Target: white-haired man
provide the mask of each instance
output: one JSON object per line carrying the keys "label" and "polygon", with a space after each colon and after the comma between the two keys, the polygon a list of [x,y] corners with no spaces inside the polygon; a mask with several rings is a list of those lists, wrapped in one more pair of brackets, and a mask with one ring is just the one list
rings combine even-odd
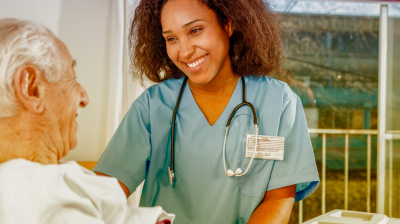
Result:
{"label": "white-haired man", "polygon": [[106,223],[114,224],[123,223],[155,223],[161,221],[167,223],[173,220],[173,215],[166,214],[160,207],[148,208],[133,208],[126,205],[126,198],[116,179],[98,176],[92,172],[81,167],[76,162],[68,162],[60,164],[59,160],[68,154],[77,144],[76,133],[78,126],[75,120],[79,114],[79,110],[87,105],[89,101],[86,91],[77,81],[74,69],[75,63],[64,43],[52,34],[48,29],[41,25],[30,21],[14,19],[1,19],[0,24],[0,222],[9,224],[20,223]]}

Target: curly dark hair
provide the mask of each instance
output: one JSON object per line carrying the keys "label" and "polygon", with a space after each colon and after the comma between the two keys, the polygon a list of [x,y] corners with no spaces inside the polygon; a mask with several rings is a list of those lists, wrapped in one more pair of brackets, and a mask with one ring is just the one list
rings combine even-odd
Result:
{"label": "curly dark hair", "polygon": [[[255,75],[262,76],[270,75],[273,72],[279,71],[284,57],[281,39],[281,32],[280,21],[277,15],[273,13],[268,3],[262,0],[197,0],[202,4],[213,10],[216,14],[222,28],[230,19],[233,27],[233,33],[230,39],[230,46],[229,53],[232,63],[233,72],[241,76]],[[162,35],[162,28],[160,19],[162,8],[168,0],[142,0],[136,9],[134,18],[131,25],[129,37],[129,42],[131,65],[134,78],[138,78],[143,82],[144,75],[153,82],[158,83],[171,78],[177,78],[181,77],[182,73],[169,58],[167,54],[165,40]]]}

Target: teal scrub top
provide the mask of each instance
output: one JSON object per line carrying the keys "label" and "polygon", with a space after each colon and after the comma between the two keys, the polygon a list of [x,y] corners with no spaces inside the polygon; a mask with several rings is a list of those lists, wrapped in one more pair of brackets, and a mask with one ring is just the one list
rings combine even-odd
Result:
{"label": "teal scrub top", "polygon": [[[246,175],[242,177],[229,177],[224,174],[222,151],[226,124],[233,109],[242,102],[242,83],[239,81],[227,106],[215,124],[210,126],[194,99],[189,87],[185,87],[176,117],[175,142],[175,181],[171,187],[168,172],[171,155],[170,148],[172,115],[183,79],[170,79],[147,89],[131,106],[98,162],[93,170],[115,177],[127,186],[130,192],[134,192],[137,186],[145,179],[145,182],[140,202],[140,206],[162,206],[167,212],[176,214],[175,224],[192,223],[246,223],[263,198],[266,191],[296,184],[296,201],[302,200],[311,194],[318,186],[319,178],[305,117],[300,98],[285,83],[268,77],[245,76],[246,100],[254,105],[258,118],[259,135],[277,136],[285,137],[283,161],[255,159]],[[242,107],[236,113],[232,120],[226,144],[226,157],[227,167],[235,171],[239,166],[244,172],[251,158],[245,158],[246,135],[254,133],[253,116],[250,107]]]}

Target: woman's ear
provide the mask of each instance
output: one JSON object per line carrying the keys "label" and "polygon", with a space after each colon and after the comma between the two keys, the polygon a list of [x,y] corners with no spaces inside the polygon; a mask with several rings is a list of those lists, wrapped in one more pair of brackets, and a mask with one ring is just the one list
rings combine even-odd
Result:
{"label": "woman's ear", "polygon": [[233,33],[232,21],[231,19],[227,19],[227,21],[225,25],[225,28],[228,33],[229,37],[231,37]]}
{"label": "woman's ear", "polygon": [[20,101],[22,106],[28,110],[34,113],[39,114],[43,112],[44,106],[43,100],[44,92],[43,79],[42,74],[35,66],[31,65],[25,65],[18,69],[15,74],[14,79],[14,85],[16,96]]}

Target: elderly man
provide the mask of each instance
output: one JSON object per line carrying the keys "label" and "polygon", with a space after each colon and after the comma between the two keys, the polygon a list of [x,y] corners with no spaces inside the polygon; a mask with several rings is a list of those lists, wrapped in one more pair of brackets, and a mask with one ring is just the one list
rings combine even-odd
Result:
{"label": "elderly man", "polygon": [[86,91],[77,81],[74,69],[75,63],[65,45],[46,28],[39,24],[33,22],[14,19],[1,19],[0,24],[0,223],[108,223],[112,224],[123,223],[155,223],[161,220],[173,220],[173,216],[163,212],[160,207],[148,208],[133,208],[126,205],[126,197],[116,179],[98,176],[74,162],[59,163],[60,159],[67,155],[70,150],[76,147],[77,143],[76,134],[78,126],[75,119],[79,114],[80,109],[88,105],[89,101]]}

